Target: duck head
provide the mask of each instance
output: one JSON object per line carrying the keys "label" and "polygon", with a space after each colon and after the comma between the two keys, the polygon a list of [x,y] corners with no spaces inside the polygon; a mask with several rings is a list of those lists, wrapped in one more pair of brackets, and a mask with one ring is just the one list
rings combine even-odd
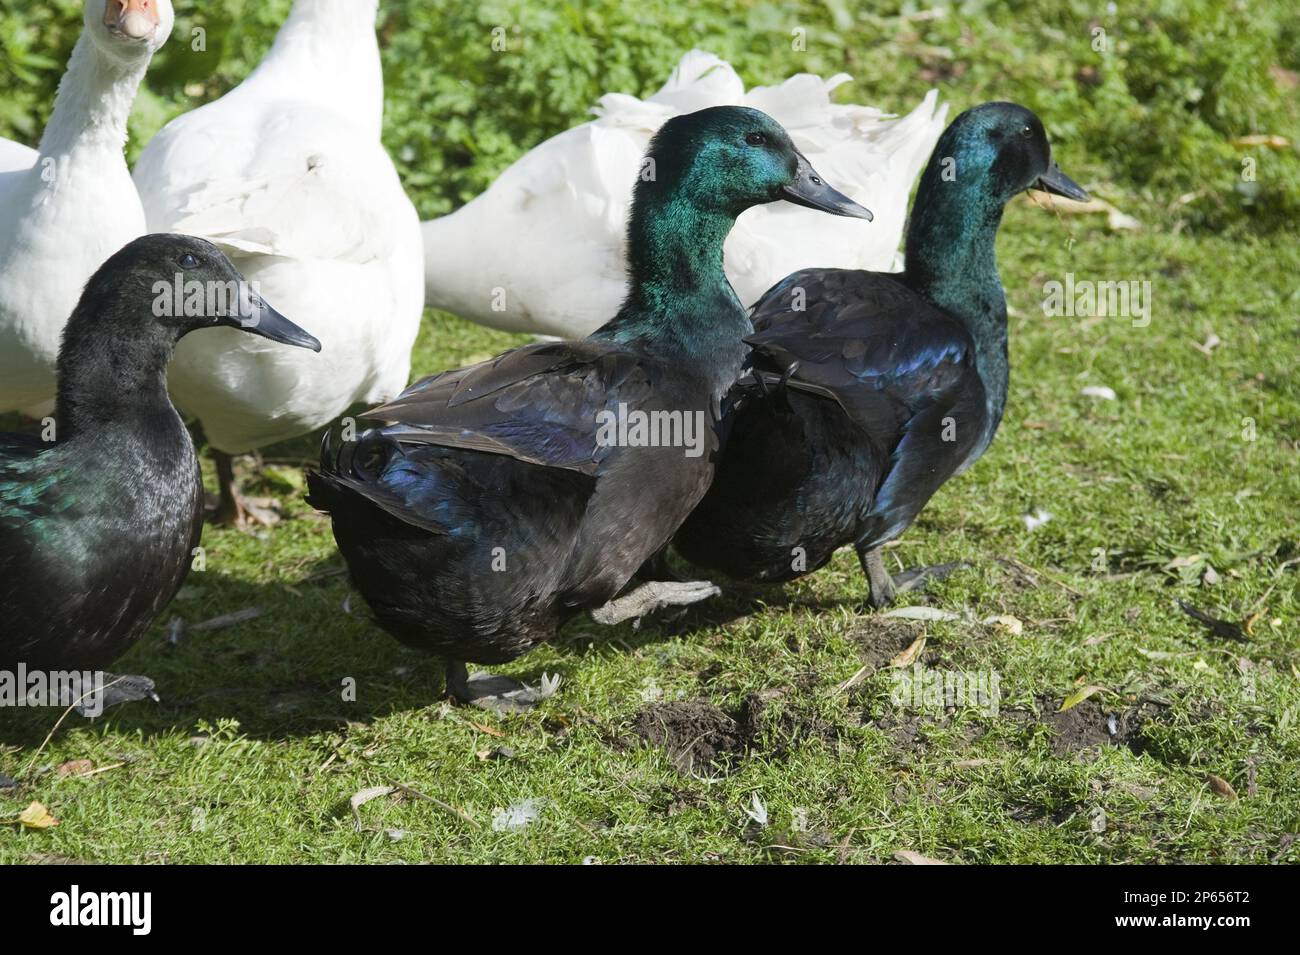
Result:
{"label": "duck head", "polygon": [[748,349],[741,339],[753,328],[722,267],[724,243],[738,216],[753,206],[784,200],[838,215],[870,219],[870,212],[827,184],[797,150],[784,129],[768,115],[751,108],[722,105],[668,119],[652,139],[634,187],[628,230],[628,293],[618,314],[593,334],[623,342],[639,341],[651,347],[670,346],[715,364],[719,380],[727,379]]}
{"label": "duck head", "polygon": [[782,126],[765,113],[748,107],[718,106],[670,118],[652,139],[637,190],[660,189],[680,196],[699,209],[715,211],[733,219],[751,206],[783,200],[837,215],[871,219],[872,213],[826,183],[797,149]]}
{"label": "duck head", "polygon": [[281,343],[320,351],[321,342],[267,304],[219,248],[201,238],[175,234],[150,234],[132,241],[107,260],[88,282],[68,329],[71,336],[80,313],[93,309],[96,323],[113,328],[117,336],[174,344],[190,332],[213,327],[231,327]]}
{"label": "duck head", "polygon": [[1032,188],[1080,200],[1088,194],[1058,168],[1040,119],[1031,111],[1014,103],[992,102],[969,109],[958,116],[941,136],[921,177],[906,234],[906,269],[913,287],[939,305],[956,313],[973,310],[976,302],[987,315],[1005,315],[1005,303],[996,266],[994,241],[1007,202],[1019,193]]}
{"label": "duck head", "polygon": [[153,234],[133,240],[104,262],[88,281],[64,331],[58,359],[58,395],[56,412],[62,435],[81,433],[107,422],[130,420],[133,412],[154,410],[167,400],[166,371],[178,341],[187,334],[211,327],[230,327],[277,342],[319,351],[321,342],[266,304],[221,251],[205,240],[185,235]]}
{"label": "duck head", "polygon": [[1035,189],[1081,201],[1088,199],[1088,193],[1062,172],[1052,156],[1051,147],[1040,119],[1028,108],[1009,102],[991,102],[969,109],[958,116],[940,138],[931,160],[932,167],[938,163],[939,182],[955,182],[977,189],[1003,205],[1019,192]]}
{"label": "duck head", "polygon": [[83,13],[85,32],[93,38],[96,48],[118,62],[130,63],[150,57],[167,41],[174,24],[174,13],[171,0],[86,0]]}

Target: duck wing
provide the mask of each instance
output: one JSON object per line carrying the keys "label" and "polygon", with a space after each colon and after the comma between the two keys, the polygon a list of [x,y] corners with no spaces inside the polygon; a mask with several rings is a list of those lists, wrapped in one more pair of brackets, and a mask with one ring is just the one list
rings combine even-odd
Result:
{"label": "duck wing", "polygon": [[448,371],[417,382],[391,402],[367,412],[367,417],[390,422],[383,434],[400,443],[434,445],[508,455],[524,462],[596,475],[613,444],[599,440],[603,423],[618,415],[620,406],[635,407],[654,397],[655,368],[643,357],[607,342],[587,340],[575,342],[544,342],[525,346],[470,367]]}
{"label": "duck wing", "polygon": [[58,493],[59,467],[50,465],[48,452],[52,446],[34,437],[17,434],[0,434],[0,582],[14,579],[14,573],[30,564],[36,543],[32,528],[43,519],[69,507],[75,501]]}
{"label": "duck wing", "polygon": [[747,340],[754,349],[754,376],[771,388],[795,366],[788,383],[791,388],[837,402],[875,450],[884,467],[868,522],[867,537],[886,541],[907,526],[942,483],[968,463],[986,436],[989,415],[984,388],[975,366],[974,345],[963,326],[919,296],[894,276],[858,270],[819,270],[796,272],[771,289],[756,305],[753,318],[756,331]]}
{"label": "duck wing", "polygon": [[43,507],[44,492],[52,486],[53,477],[44,473],[49,470],[40,454],[52,447],[34,436],[7,433],[0,435],[0,528],[12,527],[40,513]]}

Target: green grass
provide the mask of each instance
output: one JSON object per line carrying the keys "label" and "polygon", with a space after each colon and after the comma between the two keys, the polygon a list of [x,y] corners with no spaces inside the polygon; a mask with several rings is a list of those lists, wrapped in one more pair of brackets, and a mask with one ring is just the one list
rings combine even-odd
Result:
{"label": "green grass", "polygon": [[[849,551],[823,571],[785,588],[727,587],[724,597],[676,620],[605,630],[585,621],[501,671],[536,681],[543,671],[564,676],[562,690],[530,715],[506,718],[442,703],[441,662],[404,649],[376,628],[347,583],[326,522],[301,500],[302,465],[312,457],[317,435],[265,451],[268,465],[247,490],[281,499],[287,519],[267,533],[206,529],[207,566],[117,669],[155,677],[163,703],[121,707],[93,724],[71,716],[42,748],[58,714],[49,710],[6,711],[0,731],[0,770],[22,784],[0,792],[0,820],[39,800],[60,820],[46,831],[0,826],[0,862],[272,862],[885,861],[904,848],[954,862],[1300,862],[1300,572],[1300,389],[1295,382],[1300,245],[1292,231],[1236,224],[1220,233],[1114,158],[1123,144],[1097,145],[1086,126],[1056,148],[1064,169],[1144,223],[1138,232],[1108,232],[1103,216],[1059,217],[1023,200],[1009,208],[998,245],[1011,316],[1012,394],[998,438],[978,465],[946,486],[888,556],[893,568],[957,560],[971,564],[913,601],[960,614],[956,621],[899,622],[864,611],[865,584]],[[892,703],[890,659],[924,628],[926,666],[997,673],[1002,701],[996,717],[970,707],[924,713]],[[715,767],[640,740],[656,701],[703,701],[738,719],[732,756]],[[1025,96],[1043,62],[1041,27],[1025,16],[994,47],[1039,51],[1004,66],[978,48],[954,54],[979,82],[943,81],[959,108],[980,98]],[[1044,282],[1076,278],[1152,282],[1152,321],[1043,315]],[[422,373],[488,356],[521,340],[430,313],[413,364]],[[170,617],[192,624],[251,606],[264,611],[256,621],[166,644]],[[918,67],[937,55],[906,28],[891,20],[890,42],[868,56]],[[1178,609],[1180,598],[1217,617],[1252,624],[1246,641],[1220,639]],[[494,811],[527,799],[542,800],[538,821],[520,830],[493,831]],[[396,792],[361,805],[359,832],[348,799],[362,788],[403,785],[438,802]],[[771,82],[792,64],[749,57],[746,79]],[[1059,716],[1060,700],[1086,684],[1105,690]],[[58,766],[85,758],[102,773],[60,776]],[[979,622],[997,614],[1018,618],[1022,633]],[[1054,517],[1030,532],[1021,516],[1041,508]],[[1088,384],[1114,388],[1114,402],[1081,395]],[[1051,130],[1074,121],[1038,102]],[[768,810],[766,827],[745,814],[757,796]],[[1214,792],[1211,773],[1235,787],[1235,802]],[[529,142],[580,117],[557,114]],[[1214,332],[1222,342],[1208,357],[1194,347]],[[866,50],[869,22],[847,31]],[[1068,50],[1052,75],[1070,73]],[[420,202],[441,201],[429,185]]]}
{"label": "green grass", "polygon": [[[1282,837],[1300,830],[1300,701],[1297,568],[1281,569],[1296,552],[1298,393],[1288,376],[1296,344],[1295,250],[1262,243],[1107,235],[1094,220],[1063,223],[1026,203],[1010,210],[999,247],[1012,305],[1013,397],[997,442],[973,470],[947,486],[891,555],[898,566],[963,559],[973,565],[935,588],[932,604],[983,619],[1001,613],[1023,621],[1023,634],[963,621],[926,623],[930,665],[999,673],[1003,703],[996,719],[970,709],[923,717],[892,706],[887,665],[840,693],[870,652],[911,640],[862,611],[865,586],[848,551],[831,568],[784,589],[738,588],[679,622],[604,631],[585,621],[503,671],[536,680],[544,670],[565,676],[563,690],[533,714],[508,719],[442,704],[439,662],[405,650],[374,627],[342,576],[327,524],[296,493],[310,440],[267,452],[274,463],[253,490],[282,498],[290,518],[264,535],[207,529],[208,564],[168,612],[191,623],[255,605],[261,619],[166,646],[162,624],[117,667],[156,677],[164,703],[124,707],[91,725],[72,717],[39,754],[55,713],[24,710],[3,735],[0,769],[25,783],[0,797],[0,817],[40,800],[61,820],[51,831],[0,831],[0,861],[526,861],[881,860],[904,848],[959,862],[1296,861]],[[686,775],[664,749],[636,742],[631,728],[657,687],[664,699],[706,700],[734,713],[749,694],[784,689],[765,714],[768,731],[724,773],[698,764]],[[1070,269],[1081,275],[1153,276],[1153,322],[1044,318],[1038,306],[1042,278]],[[1045,718],[1082,681],[1107,690],[1078,708],[1100,726],[1108,713],[1151,712],[1129,745],[1063,751]],[[420,342],[417,368],[480,357],[513,341],[442,316],[430,316]],[[1261,612],[1248,643],[1218,640],[1174,606],[1179,597],[1234,621]],[[471,821],[420,798],[383,797],[359,808],[364,828],[356,831],[347,800],[364,787],[401,784],[462,810]],[[539,820],[522,831],[493,832],[493,811],[527,798],[545,800]],[[1162,569],[1171,559],[1204,553],[1221,580],[1210,588]],[[75,758],[118,767],[88,778],[58,776],[56,767]],[[1210,772],[1232,783],[1241,799],[1229,803],[1207,786]],[[752,825],[744,811],[756,794],[769,809],[769,826]],[[1191,346],[1212,328],[1224,342],[1208,359]],[[1115,403],[1080,396],[1085,383],[1115,387]],[[1029,533],[1020,516],[1040,506],[1055,517]],[[1241,440],[1241,417],[1256,419],[1256,441]],[[790,833],[795,809],[806,815],[806,833]],[[356,680],[356,702],[342,701],[344,679]],[[997,558],[1029,567],[1035,586]],[[504,745],[512,758],[479,758]]]}

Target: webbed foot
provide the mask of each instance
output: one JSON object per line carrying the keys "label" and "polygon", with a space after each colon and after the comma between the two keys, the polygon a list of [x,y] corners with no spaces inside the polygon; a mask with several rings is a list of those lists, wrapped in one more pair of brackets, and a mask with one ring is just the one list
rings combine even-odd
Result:
{"label": "webbed foot", "polygon": [[102,672],[103,682],[102,689],[96,688],[89,691],[78,701],[69,700],[65,705],[74,705],[80,715],[91,718],[101,715],[104,710],[122,703],[149,699],[159,703],[159,698],[155,691],[155,683],[151,678],[142,675],[118,674]]}
{"label": "webbed foot", "polygon": [[858,554],[862,568],[868,579],[870,587],[869,605],[874,609],[883,609],[892,605],[898,594],[915,590],[923,590],[930,582],[943,579],[955,571],[969,565],[962,561],[909,569],[896,576],[891,576],[885,568],[880,547],[869,549],[858,548]]}
{"label": "webbed foot", "polygon": [[630,619],[638,620],[650,613],[669,606],[683,607],[721,594],[721,590],[710,581],[671,581],[657,580],[646,583],[592,611],[591,616],[594,621],[603,625],[614,625]]}
{"label": "webbed foot", "polygon": [[526,712],[554,694],[558,689],[561,681],[559,676],[551,677],[543,674],[540,686],[531,687],[516,680],[480,671],[470,675],[464,662],[449,660],[446,667],[446,684],[448,694],[458,702],[505,714]]}

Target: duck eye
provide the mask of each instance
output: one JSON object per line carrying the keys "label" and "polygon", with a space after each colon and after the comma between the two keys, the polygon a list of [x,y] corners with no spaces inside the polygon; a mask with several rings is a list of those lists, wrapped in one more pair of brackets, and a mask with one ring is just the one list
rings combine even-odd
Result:
{"label": "duck eye", "polygon": [[180,257],[179,262],[182,268],[187,269],[197,268],[200,263],[198,258],[194,255],[187,252]]}
{"label": "duck eye", "polygon": [[767,137],[762,132],[751,132],[746,137],[747,144],[751,146],[761,146],[767,144]]}
{"label": "duck eye", "polygon": [[1030,125],[1025,125],[1020,129],[1019,134],[1022,138],[1027,139],[1031,138],[1034,133]]}

